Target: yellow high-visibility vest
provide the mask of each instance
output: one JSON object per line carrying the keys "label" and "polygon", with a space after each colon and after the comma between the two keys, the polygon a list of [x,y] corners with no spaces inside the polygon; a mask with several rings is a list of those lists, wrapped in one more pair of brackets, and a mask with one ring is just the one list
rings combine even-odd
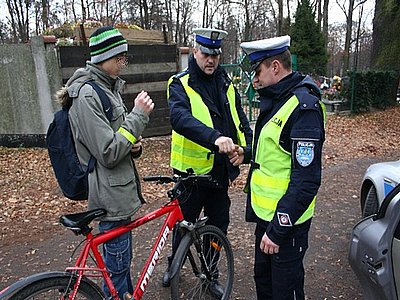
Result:
{"label": "yellow high-visibility vest", "polygon": [[[254,162],[260,167],[252,170],[250,183],[251,195],[251,205],[256,215],[263,220],[270,221],[273,219],[279,200],[283,197],[287,190],[290,181],[291,169],[291,153],[282,148],[279,141],[282,131],[289,118],[299,103],[297,96],[292,96],[279,110],[264,126],[261,130],[257,145]],[[307,209],[295,224],[299,224],[303,223],[312,217],[314,212],[316,195]],[[320,100],[323,113],[325,125],[325,108]]]}
{"label": "yellow high-visibility vest", "polygon": [[[214,155],[210,154],[210,150],[177,133],[173,129],[172,133],[170,166],[185,173],[188,168],[193,168],[195,174],[205,174],[211,171],[214,161]],[[213,128],[213,122],[208,108],[203,101],[200,95],[188,85],[189,73],[179,78],[190,101],[192,115],[207,126]],[[235,91],[232,83],[230,83],[227,92],[227,97],[232,117],[236,128],[237,136],[240,146],[246,146],[246,142],[244,134],[239,128],[240,124],[240,120],[235,105]],[[169,91],[169,87],[174,77],[169,78],[167,91]]]}

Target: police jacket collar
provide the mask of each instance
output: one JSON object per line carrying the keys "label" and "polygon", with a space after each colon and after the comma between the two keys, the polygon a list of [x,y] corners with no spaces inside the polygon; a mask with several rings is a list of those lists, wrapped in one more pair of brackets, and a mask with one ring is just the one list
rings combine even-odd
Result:
{"label": "police jacket collar", "polygon": [[303,77],[302,75],[296,72],[292,72],[292,73],[288,75],[281,80],[275,84],[266,87],[258,90],[260,97],[264,97],[278,101],[283,99],[287,99],[289,96],[294,86],[296,86],[302,81]]}
{"label": "police jacket collar", "polygon": [[214,101],[207,96],[205,92],[205,88],[203,85],[207,84],[212,80],[221,90],[216,91],[221,95],[225,95],[229,85],[228,77],[223,74],[226,74],[221,66],[218,66],[214,73],[210,76],[204,73],[198,66],[196,61],[192,54],[189,58],[189,78],[188,83],[195,91],[201,95],[203,100],[206,104],[209,109],[214,112],[221,117],[221,113],[218,108]]}

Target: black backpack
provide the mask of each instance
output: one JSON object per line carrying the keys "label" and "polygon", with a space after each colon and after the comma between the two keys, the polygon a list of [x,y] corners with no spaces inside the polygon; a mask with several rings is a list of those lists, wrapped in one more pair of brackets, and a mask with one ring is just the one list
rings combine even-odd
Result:
{"label": "black backpack", "polygon": [[[83,171],[76,152],[75,144],[70,126],[68,113],[70,106],[63,108],[54,114],[54,118],[47,131],[46,142],[50,159],[56,178],[64,196],[72,200],[86,200],[88,197],[88,174],[94,170],[96,160],[92,155],[89,161],[87,171]],[[89,81],[85,83],[91,85],[98,95],[101,101],[107,119],[111,122],[112,116],[112,106],[110,100],[104,91],[93,81]]]}

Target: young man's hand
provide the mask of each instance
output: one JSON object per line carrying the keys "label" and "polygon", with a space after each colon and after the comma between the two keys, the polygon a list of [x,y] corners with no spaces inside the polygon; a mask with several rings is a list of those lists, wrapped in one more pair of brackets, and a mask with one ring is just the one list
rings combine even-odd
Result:
{"label": "young man's hand", "polygon": [[144,91],[141,91],[137,96],[134,101],[134,107],[135,107],[142,110],[142,111],[148,115],[150,115],[154,107],[154,103],[148,93]]}
{"label": "young man's hand", "polygon": [[136,144],[133,144],[131,149],[131,153],[138,153],[136,152],[140,151],[142,145],[141,140],[142,140],[142,136],[140,136],[135,143]]}

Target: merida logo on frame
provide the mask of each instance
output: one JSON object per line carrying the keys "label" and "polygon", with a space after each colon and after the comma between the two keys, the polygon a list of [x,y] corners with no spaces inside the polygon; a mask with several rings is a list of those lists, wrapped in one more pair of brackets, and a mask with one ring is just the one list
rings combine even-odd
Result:
{"label": "merida logo on frame", "polygon": [[154,254],[148,267],[146,271],[146,273],[140,285],[141,290],[144,292],[146,287],[153,272],[156,264],[160,256],[160,254],[166,243],[167,239],[168,236],[171,230],[170,230],[168,226],[167,225],[156,248]]}

